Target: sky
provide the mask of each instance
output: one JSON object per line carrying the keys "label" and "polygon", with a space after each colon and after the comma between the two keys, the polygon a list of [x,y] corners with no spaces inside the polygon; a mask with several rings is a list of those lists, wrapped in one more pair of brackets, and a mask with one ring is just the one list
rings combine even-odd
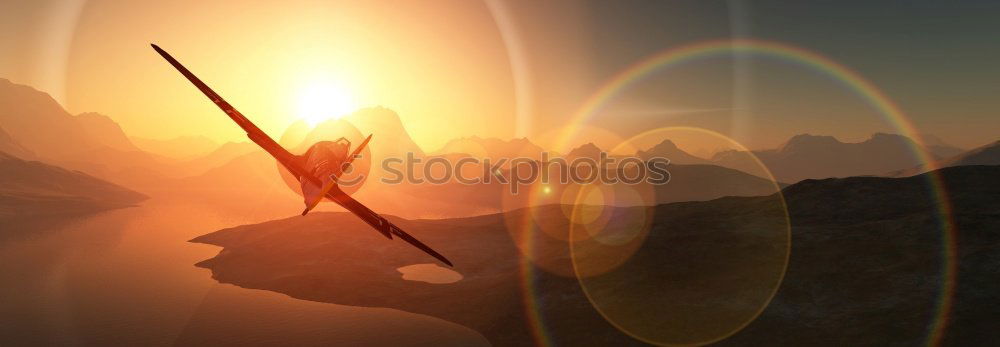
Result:
{"label": "sky", "polygon": [[[506,138],[526,136],[543,144],[568,124],[583,130],[572,142],[583,142],[592,137],[625,139],[649,129],[667,126],[692,126],[720,132],[751,148],[773,148],[797,133],[832,135],[846,141],[861,141],[877,131],[899,133],[878,111],[841,82],[807,67],[765,56],[718,56],[657,70],[619,92],[582,125],[570,122],[586,99],[620,71],[657,52],[707,40],[742,38],[783,42],[829,58],[863,76],[898,105],[921,133],[932,135],[967,149],[998,139],[1000,119],[996,114],[1000,53],[1000,2],[866,1],[499,1],[289,1],[285,2],[221,1],[128,2],[124,1],[13,1],[0,4],[0,76],[50,93],[72,113],[93,111],[109,115],[132,136],[163,139],[198,134],[220,141],[243,140],[243,134],[147,46],[155,42],[177,58],[268,133],[278,135],[291,123],[303,117],[303,95],[332,89],[353,107],[384,106],[397,111],[415,141],[429,151],[440,147],[451,138],[473,135]],[[696,153],[711,149],[689,148]]]}

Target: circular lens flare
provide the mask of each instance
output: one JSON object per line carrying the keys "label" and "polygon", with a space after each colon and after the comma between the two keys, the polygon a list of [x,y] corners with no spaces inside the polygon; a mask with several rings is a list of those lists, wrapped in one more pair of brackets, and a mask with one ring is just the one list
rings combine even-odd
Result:
{"label": "circular lens flare", "polygon": [[[724,339],[740,330],[756,318],[771,301],[785,274],[790,250],[790,226],[787,209],[778,184],[756,157],[749,154],[774,187],[767,196],[729,197],[703,202],[682,202],[649,207],[639,206],[645,201],[640,192],[627,185],[603,187],[600,193],[584,188],[579,191],[573,220],[582,222],[571,224],[570,241],[571,260],[577,278],[589,301],[606,320],[623,332],[641,341],[659,345],[701,345]],[[721,134],[697,128],[669,127],[645,132],[626,141],[632,143],[648,141],[650,137],[703,137],[707,140],[725,139],[744,152],[744,147]],[[592,221],[587,223],[595,213],[586,202],[611,195],[616,203],[633,207],[607,207]],[[682,180],[671,180],[665,184],[676,185],[691,184]],[[574,239],[584,234],[587,240]]]}
{"label": "circular lens flare", "polygon": [[[322,141],[336,141],[341,138],[347,139],[351,144],[352,151],[363,141],[364,135],[352,124],[345,120],[341,119],[334,121],[324,122],[314,127],[305,127],[294,124],[285,130],[280,138],[289,151],[295,154],[305,154],[311,145]],[[370,149],[366,146],[360,153],[360,157],[353,160],[348,170],[341,174],[338,187],[344,192],[350,195],[356,193],[367,182],[370,175],[372,162]],[[300,182],[280,163],[276,161],[275,165],[284,183],[294,192],[301,196],[302,194]],[[321,203],[330,202],[324,199]]]}

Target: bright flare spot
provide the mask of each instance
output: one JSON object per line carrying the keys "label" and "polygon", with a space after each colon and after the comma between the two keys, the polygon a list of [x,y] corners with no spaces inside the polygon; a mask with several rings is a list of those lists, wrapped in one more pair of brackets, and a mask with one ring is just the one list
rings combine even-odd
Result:
{"label": "bright flare spot", "polygon": [[328,119],[337,119],[354,111],[357,107],[353,98],[349,92],[336,83],[315,83],[303,88],[299,95],[298,106],[298,116],[312,126],[314,126]]}
{"label": "bright flare spot", "polygon": [[543,193],[548,194],[552,193],[551,192],[551,187],[547,186],[543,187]]}

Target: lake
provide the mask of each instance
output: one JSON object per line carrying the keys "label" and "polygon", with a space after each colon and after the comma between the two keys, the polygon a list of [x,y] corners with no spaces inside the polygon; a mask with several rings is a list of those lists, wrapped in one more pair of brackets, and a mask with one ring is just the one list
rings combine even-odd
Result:
{"label": "lake", "polygon": [[186,242],[194,237],[224,228],[296,215],[294,211],[277,211],[267,208],[222,209],[208,204],[184,199],[154,198],[137,207],[104,212],[32,231],[18,230],[19,225],[3,225],[3,234],[18,236],[4,238],[0,243],[0,312],[5,321],[0,326],[0,340],[5,344],[118,345],[233,344],[331,345],[489,345],[476,331],[440,319],[390,309],[353,307],[300,300],[269,291],[246,289],[216,282],[209,271],[192,265],[219,253],[220,247]]}

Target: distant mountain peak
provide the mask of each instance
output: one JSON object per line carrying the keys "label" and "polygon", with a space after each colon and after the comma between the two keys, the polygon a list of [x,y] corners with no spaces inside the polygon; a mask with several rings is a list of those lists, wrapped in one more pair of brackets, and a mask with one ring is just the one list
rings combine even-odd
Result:
{"label": "distant mountain peak", "polygon": [[571,150],[566,156],[570,158],[599,158],[602,151],[598,146],[591,142],[579,146]]}
{"label": "distant mountain peak", "polygon": [[793,136],[786,143],[780,147],[780,151],[793,151],[805,148],[811,148],[821,146],[833,146],[842,144],[844,143],[832,136],[820,135],[814,135],[806,133]]}
{"label": "distant mountain peak", "polygon": [[588,142],[575,148],[574,150],[599,150],[601,149],[592,142]]}
{"label": "distant mountain peak", "polygon": [[671,139],[664,139],[663,141],[645,151],[639,150],[636,155],[645,160],[655,157],[666,158],[670,160],[672,164],[710,164],[708,160],[692,155],[679,148]]}
{"label": "distant mountain peak", "polygon": [[127,151],[134,151],[139,150],[127,136],[119,124],[106,115],[94,112],[86,112],[75,116],[76,121],[80,124],[84,131],[88,133],[90,137],[101,144],[118,150]]}
{"label": "distant mountain peak", "polygon": [[872,134],[869,138],[861,142],[843,142],[833,136],[823,135],[802,134],[796,135],[789,139],[785,144],[780,147],[778,151],[788,153],[822,150],[831,150],[838,147],[857,145],[866,146],[887,146],[906,145],[914,143],[911,139],[903,135],[879,132]]}
{"label": "distant mountain peak", "polygon": [[[351,135],[348,129],[352,129],[360,132],[361,136],[374,135],[369,145],[373,158],[404,157],[408,152],[418,157],[424,156],[423,149],[415,143],[396,112],[386,107],[376,106],[361,109],[338,119],[322,123],[312,130],[305,138],[307,142],[315,142],[313,140],[327,139],[329,134],[340,134],[329,140],[335,140],[340,136]],[[331,128],[324,128],[325,125],[336,125]],[[362,137],[355,140],[360,141]]]}
{"label": "distant mountain peak", "polygon": [[673,143],[670,139],[666,139],[661,142],[650,149],[652,152],[652,150],[665,149],[678,149],[678,148],[675,143]]}
{"label": "distant mountain peak", "polygon": [[[832,136],[820,136],[809,134],[802,134],[794,136],[776,150],[761,150],[752,152],[779,180],[792,183],[809,178],[818,179],[823,178],[868,175],[882,175],[922,164],[914,149],[917,144],[911,138],[897,134],[876,132],[862,142],[843,142]],[[739,169],[757,166],[756,161],[749,156],[738,153],[720,153],[714,157],[715,162],[725,166]],[[941,148],[927,148],[933,152],[940,153]]]}
{"label": "distant mountain peak", "polygon": [[974,165],[1000,165],[1000,139],[955,156],[944,161],[939,165],[943,167]]}
{"label": "distant mountain peak", "polygon": [[339,120],[345,120],[358,125],[365,123],[374,123],[379,125],[389,131],[401,130],[405,129],[399,116],[394,110],[380,106],[368,107],[359,109],[346,116],[336,119]]}

